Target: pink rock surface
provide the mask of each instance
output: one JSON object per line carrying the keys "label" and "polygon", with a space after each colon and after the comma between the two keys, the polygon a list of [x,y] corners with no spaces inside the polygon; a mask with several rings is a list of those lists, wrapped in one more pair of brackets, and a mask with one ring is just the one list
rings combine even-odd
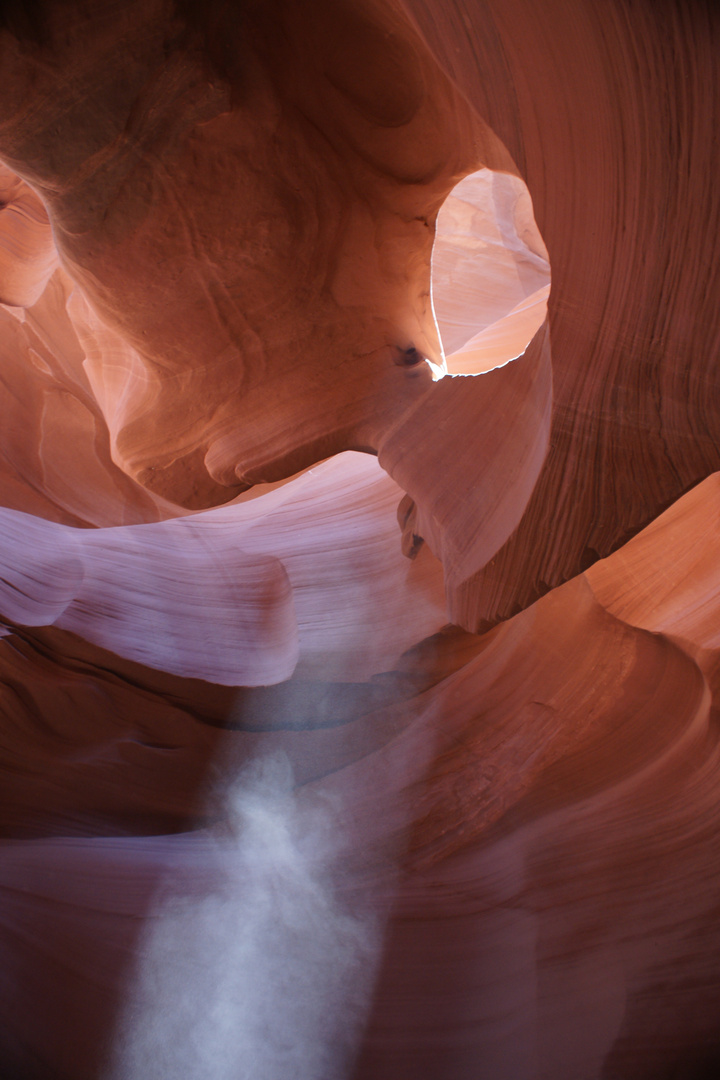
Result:
{"label": "pink rock surface", "polygon": [[[550,269],[544,244],[534,219],[532,205],[527,188],[519,177],[486,169],[467,176],[457,184],[443,204],[438,215],[432,261],[433,300],[444,349],[447,355],[466,349],[470,341],[487,330],[547,286],[550,278]],[[534,321],[524,327],[517,346],[498,357],[499,362],[520,355],[544,320],[545,312],[537,310]]]}
{"label": "pink rock surface", "polygon": [[699,1080],[719,1070],[720,943],[717,715],[720,674],[717,185],[718,18],[709,4],[566,0],[368,0],[106,4],[68,1],[0,6],[3,112],[0,121],[0,816],[0,1074],[11,1080],[398,1080]]}
{"label": "pink rock surface", "polygon": [[0,292],[2,304],[29,308],[40,298],[51,275],[58,265],[58,257],[45,207],[33,190],[4,166],[0,166]]}

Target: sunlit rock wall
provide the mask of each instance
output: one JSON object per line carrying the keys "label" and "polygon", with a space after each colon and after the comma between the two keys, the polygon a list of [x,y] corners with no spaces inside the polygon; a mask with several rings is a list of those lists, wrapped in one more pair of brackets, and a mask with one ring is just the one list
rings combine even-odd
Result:
{"label": "sunlit rock wall", "polygon": [[0,5],[0,954],[0,1076],[23,1080],[698,1080],[720,1074],[720,496],[718,90],[720,19],[710,2],[638,0],[211,0],[42,0]]}

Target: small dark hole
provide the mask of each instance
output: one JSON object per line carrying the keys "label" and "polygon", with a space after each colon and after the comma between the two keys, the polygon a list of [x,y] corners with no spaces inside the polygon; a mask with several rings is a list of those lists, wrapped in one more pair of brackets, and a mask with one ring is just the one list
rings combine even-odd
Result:
{"label": "small dark hole", "polygon": [[399,366],[415,366],[423,361],[423,355],[413,346],[406,349],[399,349],[395,363]]}

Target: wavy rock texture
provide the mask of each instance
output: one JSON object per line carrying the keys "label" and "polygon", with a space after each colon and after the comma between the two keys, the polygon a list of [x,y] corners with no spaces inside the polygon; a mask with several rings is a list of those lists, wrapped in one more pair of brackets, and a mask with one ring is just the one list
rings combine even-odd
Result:
{"label": "wavy rock texture", "polygon": [[720,1070],[720,821],[718,816],[720,653],[717,198],[718,15],[704,2],[382,0],[0,4],[0,351],[0,771],[0,1073],[12,1080],[580,1080],[700,1080]]}
{"label": "wavy rock texture", "polygon": [[3,305],[30,307],[40,298],[51,275],[58,264],[58,257],[46,211],[41,201],[31,188],[5,167],[0,167],[0,203],[2,207],[0,218],[0,288]]}
{"label": "wavy rock texture", "polygon": [[528,186],[554,274],[549,310],[555,396],[550,452],[521,524],[493,562],[468,584],[462,598],[464,624],[475,628],[508,615],[613,550],[706,475],[719,468],[717,359],[719,341],[717,240],[718,205],[707,175],[715,167],[714,130],[719,98],[716,15],[713,4],[612,3],[601,11],[591,4],[500,2],[481,5],[406,0],[405,4],[436,57],[509,150]]}

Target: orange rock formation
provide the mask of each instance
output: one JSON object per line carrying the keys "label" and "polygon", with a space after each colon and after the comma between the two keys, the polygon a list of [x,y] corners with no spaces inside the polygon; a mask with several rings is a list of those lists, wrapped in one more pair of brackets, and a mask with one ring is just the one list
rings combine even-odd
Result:
{"label": "orange rock formation", "polygon": [[0,352],[0,731],[0,939],[3,961],[0,1073],[16,1080],[144,1080],[148,1077],[281,1080],[657,1080],[714,1076],[720,1066],[719,773],[720,466],[717,127],[719,18],[704,0],[468,0],[129,0],[42,0],[0,6]]}

